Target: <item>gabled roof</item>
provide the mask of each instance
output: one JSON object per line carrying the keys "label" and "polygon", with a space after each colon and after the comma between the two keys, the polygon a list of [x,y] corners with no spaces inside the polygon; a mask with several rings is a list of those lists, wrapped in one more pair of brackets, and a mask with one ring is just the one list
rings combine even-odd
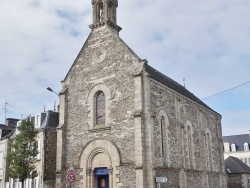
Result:
{"label": "gabled roof", "polygon": [[235,157],[229,156],[225,161],[225,170],[227,174],[250,174],[250,167],[246,164],[237,158]]}
{"label": "gabled roof", "polygon": [[145,70],[149,75],[151,77],[165,85],[179,93],[190,99],[195,102],[196,102],[202,106],[212,111],[221,116],[220,114],[219,114],[208,106],[198,98],[192,93],[180,84],[155,69],[147,64],[145,64]]}
{"label": "gabled roof", "polygon": [[1,133],[0,138],[3,138],[13,131],[15,128],[14,127],[10,127],[2,124],[0,124],[0,129],[2,130]]}
{"label": "gabled roof", "polygon": [[[82,53],[83,55],[84,50],[87,48],[88,42],[92,36],[94,32],[94,30],[92,30],[86,40],[80,51],[74,61],[65,77],[62,81],[63,83],[66,80],[70,73],[70,72],[73,68],[79,58]],[[127,48],[127,49],[134,57],[138,58],[138,60],[140,59],[136,53],[121,39],[119,35],[115,34],[112,30],[109,25],[107,25],[108,27],[106,28],[110,35],[116,39],[126,48]],[[64,91],[59,92],[61,93]]]}
{"label": "gabled roof", "polygon": [[234,143],[236,146],[236,150],[239,151],[244,151],[244,143],[248,143],[249,145],[250,141],[250,137],[249,137],[250,135],[248,134],[244,134],[240,135],[235,135],[227,136],[223,136],[223,142],[228,142],[230,145]]}

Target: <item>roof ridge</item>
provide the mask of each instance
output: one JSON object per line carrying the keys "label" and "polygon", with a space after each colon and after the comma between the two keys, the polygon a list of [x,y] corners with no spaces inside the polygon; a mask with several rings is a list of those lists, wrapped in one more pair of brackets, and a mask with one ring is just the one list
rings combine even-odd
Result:
{"label": "roof ridge", "polygon": [[178,85],[179,85],[188,91],[193,94],[192,92],[191,92],[185,87],[176,81],[169,77],[164,74],[153,67],[147,64],[146,65],[153,69],[158,73],[162,75],[164,77],[174,82]]}
{"label": "roof ridge", "polygon": [[217,114],[221,116],[220,114],[212,109],[206,104],[202,101],[190,91],[188,89],[166,75],[157,70],[151,66],[147,64],[145,64],[145,70],[149,75],[150,76],[156,80],[162,83],[172,89],[178,93],[179,93],[188,98],[192,101],[199,104],[200,105]]}
{"label": "roof ridge", "polygon": [[225,137],[230,137],[241,136],[245,136],[250,134],[236,134],[238,135],[234,135],[222,136]]}

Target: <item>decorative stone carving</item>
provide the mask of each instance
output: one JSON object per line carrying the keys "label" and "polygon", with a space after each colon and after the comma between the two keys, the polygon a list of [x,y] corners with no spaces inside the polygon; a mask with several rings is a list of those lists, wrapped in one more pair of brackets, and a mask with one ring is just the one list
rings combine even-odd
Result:
{"label": "decorative stone carving", "polygon": [[99,49],[95,51],[94,52],[92,58],[93,58],[93,62],[95,63],[99,63],[103,62],[106,57],[106,50],[104,49]]}

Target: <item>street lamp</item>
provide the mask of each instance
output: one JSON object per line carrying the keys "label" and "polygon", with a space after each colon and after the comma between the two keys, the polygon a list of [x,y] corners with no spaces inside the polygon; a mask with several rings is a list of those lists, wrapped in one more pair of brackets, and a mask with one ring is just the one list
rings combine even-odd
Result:
{"label": "street lamp", "polygon": [[[49,87],[47,87],[47,90],[54,93],[59,97],[59,94],[54,91]],[[54,111],[56,111],[56,100],[54,103]],[[59,104],[58,106],[58,112],[59,110]]]}
{"label": "street lamp", "polygon": [[47,91],[48,89],[49,91],[54,93],[59,96],[59,94],[54,91],[49,87],[47,87]]}

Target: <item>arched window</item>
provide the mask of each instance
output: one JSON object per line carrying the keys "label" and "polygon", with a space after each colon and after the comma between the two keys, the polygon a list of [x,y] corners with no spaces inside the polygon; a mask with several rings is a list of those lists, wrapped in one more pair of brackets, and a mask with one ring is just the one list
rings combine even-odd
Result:
{"label": "arched window", "polygon": [[103,21],[104,17],[104,13],[103,8],[104,10],[103,3],[104,2],[100,2],[98,5],[98,16],[97,14],[99,22]]}
{"label": "arched window", "polygon": [[231,144],[231,151],[234,152],[236,151],[236,146],[233,142],[233,144]]}
{"label": "arched window", "polygon": [[189,160],[189,164],[190,162],[189,167],[192,168],[193,168],[193,156],[192,141],[192,132],[190,127],[188,124],[187,129],[187,136],[188,146]]}
{"label": "arched window", "polygon": [[105,102],[105,97],[104,92],[100,91],[96,94],[96,110],[95,108],[96,114],[96,125],[105,124],[105,113],[106,109]]}
{"label": "arched window", "polygon": [[210,134],[208,131],[205,135],[205,140],[206,150],[207,164],[207,168],[208,170],[212,170],[213,166],[212,165],[212,158],[211,143],[211,139]]}
{"label": "arched window", "polygon": [[164,154],[164,144],[165,146],[164,141],[164,137],[165,139],[164,133],[164,129],[165,121],[163,116],[162,115],[160,124],[161,126],[161,153],[163,158]]}
{"label": "arched window", "polygon": [[244,151],[249,151],[249,145],[246,141],[244,144]]}

